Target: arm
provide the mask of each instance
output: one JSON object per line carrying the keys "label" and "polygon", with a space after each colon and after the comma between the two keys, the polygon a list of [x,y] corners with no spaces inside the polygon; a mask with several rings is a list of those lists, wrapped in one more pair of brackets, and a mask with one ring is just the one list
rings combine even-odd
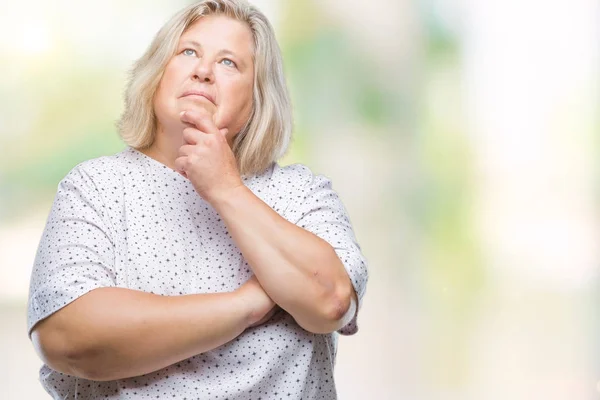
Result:
{"label": "arm", "polygon": [[139,291],[120,288],[100,288],[89,292],[37,324],[34,328],[32,338],[36,350],[45,363],[57,371],[91,380],[102,381],[120,379],[149,373],[190,357],[215,348],[235,338],[249,326],[260,320],[274,305],[254,278],[234,292],[177,296],[161,296]]}
{"label": "arm", "polygon": [[[348,221],[334,221],[340,216],[330,214],[315,198],[317,213],[310,203],[308,223],[313,219],[324,219],[327,223],[316,223],[319,229],[323,228],[333,236],[337,235],[338,228],[344,231],[332,241],[317,236],[312,229],[299,227],[298,218],[289,221],[281,216],[250,191],[242,182],[234,155],[222,130],[217,129],[211,117],[195,111],[185,111],[181,113],[182,122],[190,125],[183,130],[184,145],[180,147],[174,167],[192,182],[197,192],[212,205],[221,216],[234,240],[267,293],[278,305],[292,315],[301,327],[314,333],[329,333],[342,327],[356,315],[358,297],[347,271],[338,254],[346,252],[343,247],[349,243],[340,243],[339,239],[348,238],[351,231]],[[328,243],[341,246],[335,249]],[[358,268],[364,269],[363,261]]]}
{"label": "arm", "polygon": [[239,186],[224,195],[210,199],[212,204],[222,217],[230,233],[267,293],[278,305],[292,315],[299,325],[305,329],[314,333],[328,333],[339,329],[352,319],[356,311],[357,298],[347,272],[332,246],[324,240],[310,232],[286,220],[256,196],[246,186]]}

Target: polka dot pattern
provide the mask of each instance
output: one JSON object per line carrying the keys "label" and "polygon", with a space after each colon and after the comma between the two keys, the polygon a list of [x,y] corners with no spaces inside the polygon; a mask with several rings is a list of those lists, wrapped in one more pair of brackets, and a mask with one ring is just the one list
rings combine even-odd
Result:
{"label": "polka dot pattern", "polygon": [[[61,181],[39,245],[32,274],[28,307],[28,328],[30,333],[35,324],[91,290],[101,287],[123,287],[169,296],[197,293],[215,293],[235,290],[251,276],[251,269],[232,239],[218,213],[197,194],[190,182],[175,171],[129,147],[114,155],[92,159],[78,165]],[[281,312],[265,324],[247,330],[229,343],[146,375],[107,382],[96,382],[63,374],[43,365],[40,371],[40,380],[47,392],[55,399],[236,399],[333,399],[337,397],[333,376],[338,334],[351,335],[357,332],[356,317],[336,333],[319,335],[305,331],[286,312]],[[244,184],[283,217],[329,242],[343,262],[358,295],[360,307],[368,278],[366,262],[355,239],[347,213],[327,178],[315,175],[305,166],[298,164],[282,167],[274,163],[264,173],[244,179]]]}

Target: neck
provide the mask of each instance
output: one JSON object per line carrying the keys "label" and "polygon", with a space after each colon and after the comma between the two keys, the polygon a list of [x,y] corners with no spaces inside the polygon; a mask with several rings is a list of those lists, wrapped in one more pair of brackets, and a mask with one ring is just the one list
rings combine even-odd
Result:
{"label": "neck", "polygon": [[152,145],[146,149],[142,149],[139,151],[172,169],[175,169],[175,161],[178,157],[179,148],[184,144],[180,134],[178,137],[168,135],[160,128],[156,133],[155,139]]}
{"label": "neck", "polygon": [[[181,134],[177,135],[173,135],[167,134],[164,130],[159,128],[156,134],[153,144],[149,147],[144,149],[140,149],[139,151],[172,169],[175,170],[175,161],[178,157],[179,148],[184,144]],[[233,144],[230,135],[227,139],[229,147],[232,148]]]}

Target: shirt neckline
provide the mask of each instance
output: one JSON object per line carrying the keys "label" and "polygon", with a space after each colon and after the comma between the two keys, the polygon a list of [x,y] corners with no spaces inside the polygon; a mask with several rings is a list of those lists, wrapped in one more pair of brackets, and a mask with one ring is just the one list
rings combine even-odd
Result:
{"label": "shirt neckline", "polygon": [[181,176],[177,171],[157,160],[149,156],[134,148],[129,146],[128,148],[132,153],[137,154],[139,158],[145,159],[151,163],[163,168],[168,169],[176,173],[177,173],[177,175]]}
{"label": "shirt neckline", "polygon": [[[175,174],[180,178],[187,182],[191,183],[188,179],[184,177],[177,171],[155,159],[130,146],[128,146],[129,151],[141,158],[147,160],[147,162],[154,165],[171,171]],[[243,176],[242,180],[245,184],[249,184],[255,181],[260,177],[264,175],[267,171],[261,173],[263,174],[248,176]],[[266,169],[268,170],[274,167],[272,166]]]}

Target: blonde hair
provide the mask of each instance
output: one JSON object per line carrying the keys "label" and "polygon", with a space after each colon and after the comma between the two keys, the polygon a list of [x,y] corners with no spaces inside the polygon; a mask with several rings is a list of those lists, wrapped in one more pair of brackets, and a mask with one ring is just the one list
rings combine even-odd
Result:
{"label": "blonde hair", "polygon": [[151,44],[141,58],[136,61],[131,71],[125,94],[125,109],[118,123],[119,133],[126,144],[137,149],[148,148],[154,141],[157,128],[157,120],[153,107],[153,100],[166,66],[175,53],[181,35],[203,16],[222,14],[248,24],[253,35],[254,43],[254,66],[253,105],[251,114],[247,122],[234,139],[232,149],[242,176],[257,174],[261,172],[284,155],[291,140],[292,124],[292,110],[283,70],[282,57],[271,25],[264,14],[244,0],[204,0],[187,7],[176,14],[159,30]]}

